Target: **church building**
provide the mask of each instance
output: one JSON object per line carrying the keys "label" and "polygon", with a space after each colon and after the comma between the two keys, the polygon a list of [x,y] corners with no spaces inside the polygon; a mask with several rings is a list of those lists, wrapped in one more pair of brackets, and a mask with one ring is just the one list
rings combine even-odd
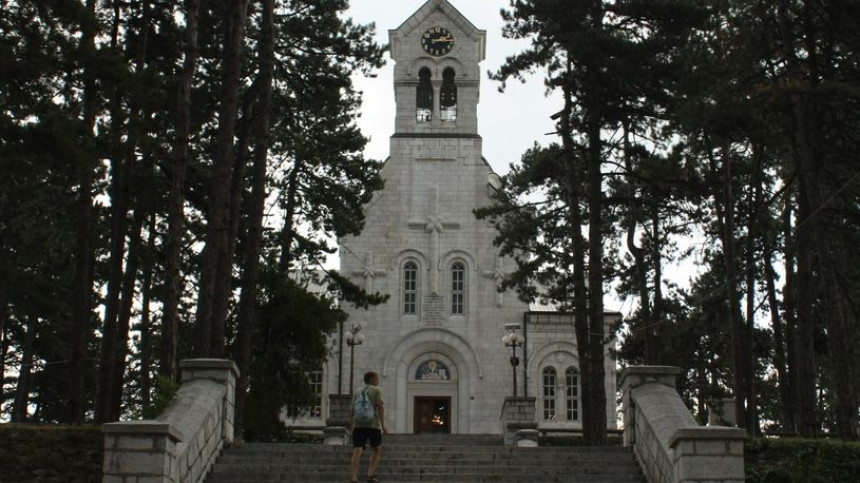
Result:
{"label": "church building", "polygon": [[[581,425],[581,394],[572,314],[532,309],[512,292],[499,292],[500,282],[514,266],[513,260],[501,257],[492,243],[497,231],[486,221],[476,219],[472,210],[490,204],[499,179],[482,155],[482,139],[478,134],[477,108],[481,84],[481,65],[486,49],[486,32],[477,28],[446,0],[429,0],[398,28],[389,31],[396,105],[395,131],[390,139],[390,152],[382,171],[386,185],[366,207],[366,225],[362,235],[340,239],[341,273],[371,292],[390,294],[388,302],[366,310],[344,307],[349,316],[342,331],[335,335],[333,355],[325,366],[321,380],[321,414],[326,414],[327,394],[348,394],[350,381],[359,389],[365,371],[379,371],[386,404],[386,417],[391,433],[499,434],[499,418],[505,398],[513,395],[534,397],[539,428],[578,429]],[[611,331],[621,314],[607,313],[606,324],[608,338],[606,363],[607,421],[616,422],[616,372]]]}

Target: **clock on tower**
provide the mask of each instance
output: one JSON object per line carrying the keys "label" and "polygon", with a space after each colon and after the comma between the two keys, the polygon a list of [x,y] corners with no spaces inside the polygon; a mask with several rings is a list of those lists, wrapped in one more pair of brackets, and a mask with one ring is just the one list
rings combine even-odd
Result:
{"label": "clock on tower", "polygon": [[446,28],[436,26],[429,29],[421,36],[421,44],[424,51],[434,56],[442,56],[450,52],[454,45],[454,37]]}

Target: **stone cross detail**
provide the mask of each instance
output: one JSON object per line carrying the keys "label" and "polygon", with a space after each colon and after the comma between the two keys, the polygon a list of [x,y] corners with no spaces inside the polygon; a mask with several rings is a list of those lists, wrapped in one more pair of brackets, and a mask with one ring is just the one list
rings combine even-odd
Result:
{"label": "stone cross detail", "polygon": [[501,307],[503,303],[503,292],[499,291],[498,290],[506,277],[506,275],[503,269],[503,261],[501,256],[497,254],[495,268],[492,270],[487,270],[482,273],[484,277],[493,279],[496,281],[497,297],[497,306]]}
{"label": "stone cross detail", "polygon": [[435,295],[439,295],[439,285],[441,265],[441,251],[440,240],[442,232],[446,229],[460,229],[460,223],[456,222],[446,221],[440,212],[439,201],[439,187],[435,186],[433,190],[433,212],[423,220],[410,220],[408,224],[409,228],[418,229],[422,229],[430,235],[430,268],[431,294]]}
{"label": "stone cross detail", "polygon": [[364,263],[359,269],[354,271],[352,275],[363,276],[365,280],[365,291],[368,293],[373,293],[373,280],[378,276],[384,276],[387,271],[376,268],[373,268],[374,264],[374,253],[370,251],[366,254]]}

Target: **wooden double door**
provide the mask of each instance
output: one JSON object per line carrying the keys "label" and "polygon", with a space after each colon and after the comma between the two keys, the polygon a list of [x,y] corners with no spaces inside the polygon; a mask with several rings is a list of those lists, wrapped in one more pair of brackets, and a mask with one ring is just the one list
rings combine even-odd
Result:
{"label": "wooden double door", "polygon": [[451,397],[429,396],[416,396],[414,399],[414,434],[428,433],[447,434],[451,434]]}

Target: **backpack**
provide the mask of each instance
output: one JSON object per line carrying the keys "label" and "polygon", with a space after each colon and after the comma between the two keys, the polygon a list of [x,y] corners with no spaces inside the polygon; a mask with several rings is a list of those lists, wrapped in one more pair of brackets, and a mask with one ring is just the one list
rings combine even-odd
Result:
{"label": "backpack", "polygon": [[375,409],[367,395],[367,387],[364,387],[356,398],[353,405],[353,410],[354,424],[357,426],[367,426],[371,424],[375,416]]}

